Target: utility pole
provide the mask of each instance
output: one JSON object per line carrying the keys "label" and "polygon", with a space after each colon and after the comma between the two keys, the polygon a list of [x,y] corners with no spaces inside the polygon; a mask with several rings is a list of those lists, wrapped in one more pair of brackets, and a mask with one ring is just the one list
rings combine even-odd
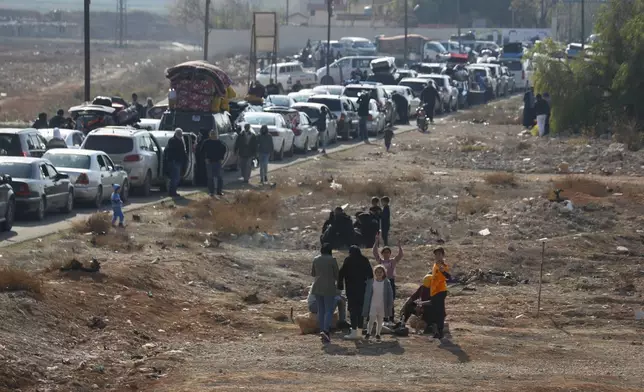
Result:
{"label": "utility pole", "polygon": [[210,20],[210,8],[211,0],[206,0],[206,4],[204,24],[204,44],[203,42],[204,47],[203,49],[204,61],[208,61],[208,48],[209,42]]}
{"label": "utility pole", "polygon": [[286,14],[285,18],[286,24],[287,26],[289,23],[289,18],[290,0],[286,0]]}
{"label": "utility pole", "polygon": [[[408,0],[403,0],[405,1],[404,8],[404,60],[405,64],[407,64],[408,58]],[[373,13],[373,8],[372,11]]]}
{"label": "utility pole", "polygon": [[127,29],[127,0],[117,0],[117,16],[118,14],[116,45],[121,48],[124,47],[124,43]]}
{"label": "utility pole", "polygon": [[581,49],[583,52],[585,45],[585,0],[581,0]]}
{"label": "utility pole", "polygon": [[91,0],[84,0],[84,98],[86,102],[90,102],[90,77],[91,73],[90,52],[90,4]]}
{"label": "utility pole", "polygon": [[325,59],[326,63],[326,71],[327,81],[330,73],[329,67],[330,65],[331,47],[330,41],[331,35],[331,17],[333,9],[332,2],[334,0],[327,0],[327,11],[328,15],[327,32],[327,47]]}
{"label": "utility pole", "polygon": [[461,44],[461,19],[460,4],[460,0],[456,0],[456,4],[457,22],[457,30],[459,49],[459,53],[462,53]]}

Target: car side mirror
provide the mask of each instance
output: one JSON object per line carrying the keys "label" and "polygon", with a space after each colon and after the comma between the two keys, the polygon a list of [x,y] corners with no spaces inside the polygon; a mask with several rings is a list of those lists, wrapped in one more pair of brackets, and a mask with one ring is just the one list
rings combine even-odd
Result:
{"label": "car side mirror", "polygon": [[64,173],[59,173],[55,176],[56,180],[69,179],[69,175]]}
{"label": "car side mirror", "polygon": [[115,165],[113,170],[116,171],[124,171],[124,167],[120,165]]}

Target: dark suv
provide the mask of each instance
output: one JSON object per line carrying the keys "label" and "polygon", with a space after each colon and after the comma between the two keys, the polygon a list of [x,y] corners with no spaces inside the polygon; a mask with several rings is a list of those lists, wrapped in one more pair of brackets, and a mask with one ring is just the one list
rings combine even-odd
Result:
{"label": "dark suv", "polygon": [[46,149],[47,141],[37,130],[32,128],[22,129],[16,129],[9,128],[5,129],[0,129],[0,156],[42,157]]}
{"label": "dark suv", "polygon": [[16,210],[15,207],[15,197],[13,189],[11,185],[12,179],[10,175],[0,175],[0,232],[9,231],[12,229]]}

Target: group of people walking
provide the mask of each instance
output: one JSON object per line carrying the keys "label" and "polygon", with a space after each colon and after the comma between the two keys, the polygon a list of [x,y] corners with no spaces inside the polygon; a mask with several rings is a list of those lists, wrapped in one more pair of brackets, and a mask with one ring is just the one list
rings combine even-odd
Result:
{"label": "group of people walking", "polygon": [[[413,313],[428,324],[424,332],[438,339],[444,338],[445,302],[447,291],[447,282],[450,278],[449,268],[445,262],[445,252],[443,248],[438,248],[433,251],[435,260],[431,274],[427,274],[419,288],[405,303],[400,313],[400,320],[396,324],[394,303],[396,296],[396,267],[403,257],[403,247],[398,243],[398,253],[393,257],[392,250],[388,246],[378,249],[383,236],[379,233],[375,239],[372,250],[377,265],[372,266],[368,258],[363,255],[359,247],[354,245],[349,248],[349,254],[340,268],[332,253],[332,245],[326,243],[322,245],[321,254],[313,259],[312,274],[314,281],[309,294],[309,310],[317,314],[321,340],[325,343],[331,342],[331,328],[335,307],[339,308],[338,328],[349,324],[349,333],[344,339],[369,339],[373,333],[377,342],[381,341],[381,334],[385,325],[393,329],[403,327]],[[346,323],[345,303],[348,308],[350,324]],[[346,295],[346,302],[342,294],[342,289]]]}
{"label": "group of people walking", "polygon": [[355,214],[355,221],[343,211],[342,207],[337,207],[329,215],[322,228],[322,234],[320,238],[321,244],[328,243],[334,249],[345,249],[353,245],[371,248],[374,243],[374,239],[379,232],[382,234],[384,245],[388,246],[388,235],[390,228],[391,220],[390,199],[387,195],[380,198],[374,196],[371,200],[371,204],[370,208],[359,211]]}
{"label": "group of people walking", "polygon": [[551,102],[549,93],[540,94],[534,95],[534,88],[529,88],[524,95],[523,124],[525,128],[533,128],[535,125],[535,121],[538,128],[538,135],[542,137],[550,133],[550,128]]}

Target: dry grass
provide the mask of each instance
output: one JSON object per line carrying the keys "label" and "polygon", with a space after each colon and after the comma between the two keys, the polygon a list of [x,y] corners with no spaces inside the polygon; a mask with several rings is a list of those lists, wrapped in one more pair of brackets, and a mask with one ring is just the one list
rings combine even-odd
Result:
{"label": "dry grass", "polygon": [[175,212],[175,216],[181,219],[181,227],[185,229],[195,229],[212,232],[228,234],[249,234],[260,231],[272,231],[282,205],[277,191],[268,192],[246,191],[236,193],[232,200],[204,199],[192,202],[187,206],[179,209]]}
{"label": "dry grass", "polygon": [[356,182],[352,181],[344,182],[340,193],[347,195],[358,196],[377,197],[381,197],[385,195],[391,195],[395,193],[390,185],[391,181],[383,180],[378,181]]}
{"label": "dry grass", "polygon": [[405,182],[421,182],[424,180],[424,176],[423,172],[419,169],[413,169],[405,173],[400,177],[400,181]]}
{"label": "dry grass", "polygon": [[42,282],[26,271],[13,267],[6,267],[0,270],[0,292],[25,291],[38,296],[42,294],[43,291]]}
{"label": "dry grass", "polygon": [[566,140],[566,143],[572,146],[584,146],[588,144],[589,144],[589,138],[584,136],[580,136],[576,137],[570,138]]}
{"label": "dry grass", "polygon": [[73,230],[78,233],[97,233],[95,234],[108,233],[111,228],[111,217],[109,212],[100,212],[93,214],[83,221],[77,221],[73,222],[72,227]]}
{"label": "dry grass", "polygon": [[467,121],[475,123],[485,123],[499,125],[516,125],[521,124],[522,120],[520,113],[520,107],[522,102],[518,99],[510,99],[512,100],[494,102],[484,105],[479,105],[468,111],[460,112],[455,118],[456,121]]}
{"label": "dry grass", "polygon": [[517,144],[516,149],[519,151],[523,151],[528,150],[531,146],[531,144],[525,141],[521,141]]}
{"label": "dry grass", "polygon": [[629,150],[634,151],[639,151],[644,145],[644,136],[643,129],[634,121],[629,121],[622,124],[616,125],[616,130],[614,134],[614,141],[625,144]]}
{"label": "dry grass", "polygon": [[[564,195],[569,195],[577,193],[583,194],[595,197],[605,197],[610,194],[609,190],[610,188],[607,184],[599,181],[587,178],[574,176],[567,176],[562,179],[554,182],[554,189],[562,189]],[[552,192],[552,189],[548,189],[548,193]]]}
{"label": "dry grass", "polygon": [[492,204],[490,200],[484,199],[479,197],[477,198],[471,198],[463,199],[459,200],[457,207],[459,216],[463,214],[469,215],[473,215],[481,213],[484,214],[489,212]]}
{"label": "dry grass", "polygon": [[480,145],[467,144],[462,146],[461,149],[462,152],[472,152],[483,151],[487,150],[487,146],[478,144]]}
{"label": "dry grass", "polygon": [[515,174],[510,172],[498,172],[496,173],[491,173],[484,176],[485,182],[491,185],[500,186],[517,186],[517,180]]}
{"label": "dry grass", "polygon": [[143,245],[136,242],[134,240],[126,231],[121,230],[117,231],[113,231],[105,234],[96,234],[92,237],[91,242],[96,248],[106,248],[114,251],[125,252],[134,252],[142,249]]}

